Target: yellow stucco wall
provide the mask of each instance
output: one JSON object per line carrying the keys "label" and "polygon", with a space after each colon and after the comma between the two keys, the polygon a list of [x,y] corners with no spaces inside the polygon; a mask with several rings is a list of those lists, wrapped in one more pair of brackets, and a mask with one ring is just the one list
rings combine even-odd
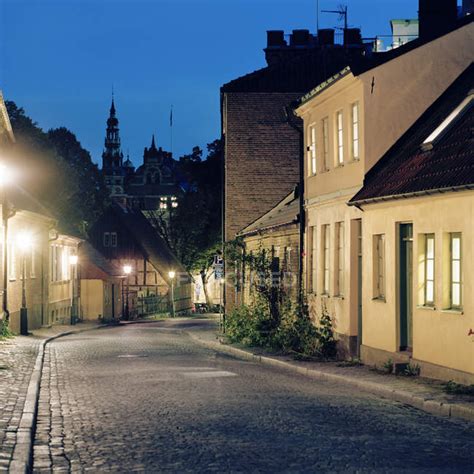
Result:
{"label": "yellow stucco wall", "polygon": [[474,22],[467,25],[396,58],[359,76],[364,85],[365,157],[365,169],[367,172],[418,118],[449,86],[474,59]]}
{"label": "yellow stucco wall", "polygon": [[[383,204],[364,205],[363,236],[363,255],[364,261],[363,284],[363,345],[395,353],[399,348],[398,261],[397,255],[398,239],[397,224],[402,223],[413,223],[413,357],[418,360],[474,374],[474,338],[468,335],[469,330],[474,328],[474,252],[474,191],[464,191],[456,193],[447,193],[442,195],[391,201]],[[443,243],[451,232],[462,232],[462,254],[463,304],[462,313],[445,310],[446,304],[445,297],[448,275],[446,264],[448,251]],[[423,284],[418,266],[423,255],[422,234],[435,233],[435,308],[424,307],[421,296]],[[372,263],[373,259],[372,238],[376,234],[385,234],[386,276],[386,302],[373,300],[373,278]]]}
{"label": "yellow stucco wall", "polygon": [[101,280],[81,280],[81,315],[84,320],[96,320],[100,317],[104,317],[104,282]]}

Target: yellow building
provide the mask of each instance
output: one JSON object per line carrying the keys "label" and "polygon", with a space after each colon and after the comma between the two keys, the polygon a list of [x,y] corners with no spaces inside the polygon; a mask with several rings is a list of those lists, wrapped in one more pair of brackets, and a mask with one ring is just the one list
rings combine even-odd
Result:
{"label": "yellow building", "polygon": [[307,157],[305,162],[306,257],[306,288],[313,317],[326,305],[333,318],[335,331],[338,335],[340,355],[357,354],[361,341],[363,307],[361,303],[363,251],[361,244],[363,236],[363,212],[346,204],[362,186],[364,176],[393,144],[474,59],[474,26],[469,17],[457,24],[456,28],[447,33],[429,40],[420,38],[389,52],[375,54],[370,58],[346,68],[302,98],[296,112],[303,120]]}
{"label": "yellow building", "polygon": [[474,65],[471,65],[417,121],[366,176],[364,186],[349,203],[363,211],[362,334],[361,357],[365,363],[381,365],[390,358],[396,363],[419,364],[422,375],[470,384],[474,384],[474,335],[470,335],[474,329],[474,215],[474,146],[472,132],[474,125]]}

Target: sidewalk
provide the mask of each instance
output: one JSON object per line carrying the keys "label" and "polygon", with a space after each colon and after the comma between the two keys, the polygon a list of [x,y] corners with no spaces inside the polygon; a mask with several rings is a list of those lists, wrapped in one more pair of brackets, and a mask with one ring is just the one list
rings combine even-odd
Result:
{"label": "sidewalk", "polygon": [[373,369],[363,365],[347,367],[340,367],[338,362],[315,362],[297,361],[289,356],[274,355],[264,349],[243,347],[237,344],[227,344],[220,341],[217,334],[217,326],[209,327],[186,331],[191,338],[211,349],[242,359],[261,363],[265,365],[281,368],[309,377],[319,380],[331,380],[350,385],[357,389],[372,393],[381,397],[403,403],[437,415],[454,417],[474,421],[474,397],[470,396],[446,394],[443,389],[445,382],[419,377],[413,377],[389,375],[378,372]]}
{"label": "sidewalk", "polygon": [[40,349],[46,340],[70,332],[77,332],[95,328],[101,325],[95,322],[78,323],[74,326],[66,325],[56,326],[35,330],[28,336],[18,336],[10,339],[0,340],[0,473],[8,470],[17,442],[17,436],[22,418],[30,382]]}

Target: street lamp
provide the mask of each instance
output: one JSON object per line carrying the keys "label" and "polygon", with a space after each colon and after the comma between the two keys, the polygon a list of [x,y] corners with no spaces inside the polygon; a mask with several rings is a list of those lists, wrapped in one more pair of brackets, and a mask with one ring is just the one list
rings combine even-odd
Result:
{"label": "street lamp", "polygon": [[18,236],[18,246],[22,253],[22,296],[20,314],[20,335],[28,335],[28,312],[26,298],[26,257],[29,252],[31,252],[33,241],[31,234],[25,232]]}
{"label": "street lamp", "polygon": [[3,254],[3,279],[2,310],[3,324],[8,324],[9,320],[8,301],[7,295],[8,283],[8,248],[7,244],[8,240],[8,229],[9,209],[7,197],[7,186],[12,181],[13,175],[12,171],[4,164],[0,162],[0,190],[1,194],[2,216],[4,249]]}
{"label": "street lamp", "polygon": [[78,274],[77,270],[78,260],[78,255],[69,255],[69,262],[72,268],[72,294],[71,317],[71,325],[75,325],[77,321],[77,278]]}
{"label": "street lamp", "polygon": [[[129,283],[128,278],[132,271],[132,266],[127,264],[123,266],[123,271],[125,275],[126,287],[126,297],[124,305],[124,316],[126,320],[129,320]],[[123,291],[123,286],[122,288],[122,293]]]}
{"label": "street lamp", "polygon": [[171,281],[171,294],[172,312],[172,316],[174,319],[175,315],[175,310],[174,291],[174,279],[176,275],[175,271],[171,270],[168,273],[168,275]]}

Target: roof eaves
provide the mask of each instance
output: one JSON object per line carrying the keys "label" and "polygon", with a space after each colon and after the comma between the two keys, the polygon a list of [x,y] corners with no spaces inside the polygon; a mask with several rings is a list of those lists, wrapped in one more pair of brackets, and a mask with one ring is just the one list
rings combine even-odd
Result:
{"label": "roof eaves", "polygon": [[258,234],[262,232],[272,230],[294,224],[297,224],[299,221],[299,217],[297,216],[291,220],[272,225],[246,231],[244,230],[238,233],[237,232],[237,236],[242,237],[244,237]]}
{"label": "roof eaves", "polygon": [[318,95],[328,88],[333,84],[341,79],[347,75],[351,72],[350,66],[346,66],[346,67],[317,86],[309,92],[300,98],[298,106],[301,106],[308,102],[316,96]]}
{"label": "roof eaves", "polygon": [[417,191],[406,193],[382,196],[379,196],[371,198],[355,200],[350,200],[346,205],[358,207],[368,204],[373,204],[393,200],[397,200],[406,199],[425,196],[445,193],[450,192],[456,192],[470,190],[474,190],[474,183],[465,185],[447,187],[443,188],[429,189],[421,191]]}

